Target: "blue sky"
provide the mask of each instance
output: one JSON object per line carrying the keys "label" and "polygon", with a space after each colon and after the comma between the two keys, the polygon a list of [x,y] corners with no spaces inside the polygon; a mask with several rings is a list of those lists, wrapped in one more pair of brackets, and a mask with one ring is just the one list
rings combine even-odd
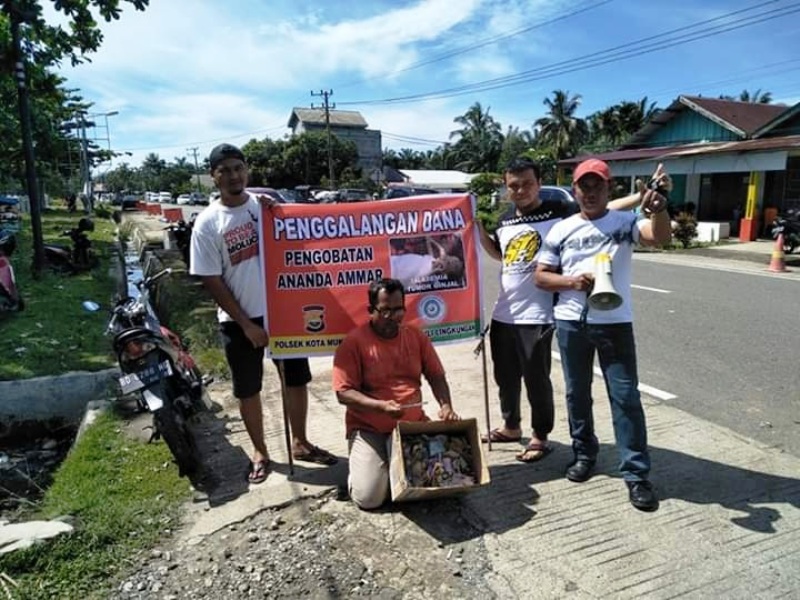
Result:
{"label": "blue sky", "polygon": [[[427,150],[448,139],[456,118],[478,101],[503,125],[528,129],[545,111],[542,101],[556,88],[582,95],[581,117],[622,100],[637,100],[644,96],[664,107],[680,94],[737,95],[743,89],[772,91],[775,101],[790,104],[800,101],[800,4],[789,0],[720,0],[655,2],[638,0],[349,0],[154,0],[143,14],[126,8],[120,21],[101,25],[106,39],[90,63],[61,69],[69,87],[78,87],[97,113],[119,111],[94,131],[96,138],[110,137],[112,148],[133,153],[126,160],[137,166],[149,151],[171,162],[176,157],[191,157],[188,149],[198,147],[201,159],[219,141],[242,144],[254,137],[283,138],[292,108],[318,102],[309,91],[333,88],[332,101],[340,108],[360,111],[371,128],[383,130],[383,147]],[[444,91],[437,96],[396,103],[388,100]],[[495,89],[464,88],[464,93],[447,92],[491,80]],[[748,25],[716,36],[709,29],[739,25]],[[507,85],[505,77],[527,73],[517,85]],[[780,18],[752,23],[776,13]],[[703,24],[735,11],[740,13]]]}

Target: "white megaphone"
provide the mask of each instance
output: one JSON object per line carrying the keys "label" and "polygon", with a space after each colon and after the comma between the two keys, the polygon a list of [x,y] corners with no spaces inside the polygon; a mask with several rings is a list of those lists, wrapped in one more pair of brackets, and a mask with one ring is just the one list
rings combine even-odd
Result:
{"label": "white megaphone", "polygon": [[595,258],[594,282],[592,291],[587,300],[588,304],[592,309],[604,311],[616,309],[622,304],[623,300],[614,287],[611,272],[611,257],[606,253],[598,253]]}

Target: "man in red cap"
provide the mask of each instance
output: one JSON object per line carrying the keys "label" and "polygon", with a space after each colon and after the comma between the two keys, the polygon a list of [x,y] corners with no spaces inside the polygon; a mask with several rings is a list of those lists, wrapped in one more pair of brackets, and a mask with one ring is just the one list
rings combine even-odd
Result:
{"label": "man in red cap", "polygon": [[[540,198],[541,176],[539,165],[527,158],[519,157],[509,162],[504,169],[504,182],[511,205],[500,218],[494,232],[490,235],[479,223],[480,241],[487,254],[501,263],[499,292],[493,310],[489,337],[495,381],[497,385],[503,422],[483,439],[498,443],[520,443],[523,438],[521,407],[522,383],[530,406],[531,435],[523,449],[516,456],[517,460],[527,463],[535,462],[547,456],[552,449],[547,439],[554,426],[554,406],[551,379],[551,346],[553,334],[553,294],[535,285],[534,275],[543,240],[555,224],[580,211],[577,203],[556,198]],[[641,202],[641,194],[637,193],[609,202],[609,209],[631,210]]]}
{"label": "man in red cap", "polygon": [[[634,213],[608,210],[612,180],[609,166],[601,160],[590,159],[579,164],[573,176],[574,188],[581,212],[554,225],[547,236],[539,259],[535,279],[538,286],[559,294],[554,313],[566,387],[567,404],[574,459],[565,472],[567,479],[577,482],[589,480],[600,448],[594,429],[591,391],[593,356],[597,352],[610,400],[616,441],[620,455],[620,470],[628,487],[630,503],[639,510],[652,511],[658,509],[658,498],[648,478],[650,467],[645,418],[638,389],[638,379],[631,305],[631,269],[633,244],[661,245],[671,241],[671,231],[666,198],[655,189],[642,190],[642,213],[647,217],[640,220]],[[604,310],[590,309],[587,299],[591,293],[598,257],[613,264],[613,286],[623,301],[617,307]],[[653,178],[659,180],[663,170],[660,165]]]}

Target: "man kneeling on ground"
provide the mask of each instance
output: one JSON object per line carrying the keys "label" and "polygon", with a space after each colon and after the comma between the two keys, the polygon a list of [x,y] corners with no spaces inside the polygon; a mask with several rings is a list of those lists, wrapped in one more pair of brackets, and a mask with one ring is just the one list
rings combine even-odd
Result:
{"label": "man kneeling on ground", "polygon": [[383,279],[370,284],[368,292],[369,321],[350,332],[338,348],[334,357],[333,384],[339,402],[346,406],[346,429],[349,442],[349,467],[348,488],[350,496],[359,508],[367,510],[380,507],[389,498],[389,459],[391,452],[391,434],[398,421],[429,421],[422,408],[421,376],[425,376],[440,407],[438,416],[442,420],[458,420],[459,416],[453,411],[449,388],[442,364],[430,340],[421,329],[402,323],[405,313],[405,291],[401,282],[395,279]]}

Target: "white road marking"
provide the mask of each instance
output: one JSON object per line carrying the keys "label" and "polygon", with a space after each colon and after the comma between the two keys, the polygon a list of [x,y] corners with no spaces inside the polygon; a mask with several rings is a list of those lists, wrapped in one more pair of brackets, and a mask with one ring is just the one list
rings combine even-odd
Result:
{"label": "white road marking", "polygon": [[[640,382],[638,386],[638,390],[643,393],[663,401],[669,401],[677,398],[677,395],[659,389]],[[593,373],[602,378],[602,370],[596,366],[593,369]],[[552,356],[556,361],[561,362],[561,358],[560,353],[553,351]]]}
{"label": "white road marking", "polygon": [[673,293],[669,290],[665,290],[663,289],[644,286],[633,284],[631,284],[631,288],[634,288],[642,290],[655,292],[657,293],[668,294]]}

